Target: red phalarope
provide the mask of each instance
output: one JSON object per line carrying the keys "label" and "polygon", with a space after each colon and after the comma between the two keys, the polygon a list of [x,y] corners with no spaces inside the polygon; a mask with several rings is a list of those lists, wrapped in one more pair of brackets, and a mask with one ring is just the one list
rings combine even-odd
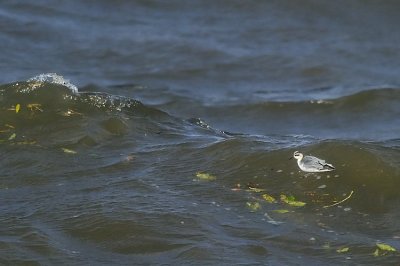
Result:
{"label": "red phalarope", "polygon": [[300,169],[305,172],[324,172],[331,171],[335,170],[335,167],[331,164],[327,163],[323,160],[313,156],[305,156],[301,153],[299,151],[295,151],[292,158],[295,158]]}

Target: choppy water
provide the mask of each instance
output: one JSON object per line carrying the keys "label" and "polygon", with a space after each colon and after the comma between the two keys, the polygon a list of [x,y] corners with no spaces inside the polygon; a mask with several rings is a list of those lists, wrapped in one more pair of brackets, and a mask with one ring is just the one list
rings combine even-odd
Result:
{"label": "choppy water", "polygon": [[[0,265],[111,265],[237,265],[332,265],[345,264],[396,265],[400,260],[399,251],[385,251],[378,248],[376,243],[384,243],[400,250],[400,193],[400,93],[397,2],[348,1],[305,1],[300,4],[292,1],[229,1],[185,3],[178,1],[133,1],[61,2],[57,5],[49,1],[13,2],[0,4],[1,46],[0,126]],[[336,166],[337,171],[321,174],[300,173],[295,162],[288,160],[295,149],[323,158]],[[281,200],[282,194],[304,203],[303,207],[293,206]],[[265,201],[266,195],[272,196],[276,201]]]}

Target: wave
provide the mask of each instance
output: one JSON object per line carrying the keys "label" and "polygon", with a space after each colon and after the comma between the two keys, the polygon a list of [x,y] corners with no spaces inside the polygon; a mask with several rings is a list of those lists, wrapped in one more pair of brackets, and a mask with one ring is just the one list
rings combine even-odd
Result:
{"label": "wave", "polygon": [[[232,105],[239,106],[245,105],[248,108],[256,108],[275,109],[279,108],[280,110],[285,109],[298,108],[302,109],[309,108],[326,108],[326,106],[330,106],[339,109],[347,108],[345,109],[363,108],[376,107],[383,108],[388,106],[385,104],[395,104],[400,98],[400,88],[374,88],[372,89],[367,89],[353,94],[331,99],[325,99],[323,98],[315,100],[305,100],[299,101],[295,100],[291,101],[260,101],[253,103],[247,103],[241,104],[240,102]],[[226,104],[229,106],[233,104]]]}
{"label": "wave", "polygon": [[[392,88],[383,88],[371,89],[335,99],[279,102],[269,101],[249,103],[203,105],[191,99],[185,102],[185,97],[177,99],[183,105],[190,103],[190,108],[203,115],[205,119],[185,117],[181,112],[176,117],[162,110],[164,105],[159,105],[160,109],[145,105],[139,101],[128,97],[113,95],[101,92],[79,91],[76,86],[57,74],[50,73],[40,75],[24,81],[0,85],[0,137],[4,140],[10,138],[17,131],[13,128],[28,130],[33,133],[36,129],[51,128],[65,129],[70,122],[68,129],[74,132],[85,132],[85,137],[96,139],[92,136],[95,128],[100,132],[107,132],[99,138],[101,139],[108,134],[117,135],[132,134],[136,138],[141,138],[141,134],[155,134],[167,136],[171,138],[188,137],[226,137],[244,134],[258,135],[275,136],[280,139],[284,136],[308,135],[326,139],[359,139],[380,141],[398,138],[397,133],[400,128],[400,89]],[[203,120],[211,119],[218,131]],[[188,106],[179,109],[184,111]]]}
{"label": "wave", "polygon": [[45,107],[54,108],[55,110],[49,110],[54,111],[58,108],[62,109],[68,106],[82,108],[80,105],[86,105],[86,107],[91,107],[107,109],[108,111],[115,110],[120,111],[124,109],[144,108],[144,105],[138,101],[124,97],[111,95],[104,93],[78,92],[77,87],[66,80],[63,77],[53,73],[44,74],[31,78],[26,81],[3,85],[0,86],[0,102],[2,109],[7,108],[9,104],[28,104]]}
{"label": "wave", "polygon": [[161,139],[163,143],[171,143],[184,142],[187,137],[195,139],[205,137],[228,137],[225,133],[213,129],[200,119],[180,119],[158,109],[144,105],[139,101],[128,97],[113,95],[101,92],[79,92],[75,86],[61,76],[52,73],[40,75],[25,81],[2,85],[0,87],[0,142],[23,144],[38,143],[42,146],[62,146],[75,147],[85,145],[97,145],[106,141],[113,136],[127,136],[126,141],[131,140],[146,146],[152,145]]}
{"label": "wave", "polygon": [[204,114],[205,118],[212,119],[213,123],[226,130],[236,132],[269,135],[273,134],[282,135],[309,135],[325,139],[333,139],[337,138],[344,139],[385,140],[397,138],[400,127],[400,89],[394,88],[383,88],[379,89],[372,89],[341,97],[335,99],[279,102],[273,101],[251,102],[247,101],[209,106],[202,104],[192,108]]}

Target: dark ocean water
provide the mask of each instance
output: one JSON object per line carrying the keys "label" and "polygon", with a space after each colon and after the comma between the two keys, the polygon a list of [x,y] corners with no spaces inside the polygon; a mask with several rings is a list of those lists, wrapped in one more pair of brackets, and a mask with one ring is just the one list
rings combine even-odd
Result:
{"label": "dark ocean water", "polygon": [[[115,1],[6,1],[0,4],[0,191],[0,265],[381,265],[398,265],[400,261],[400,193],[400,58],[399,3],[394,1]],[[306,174],[299,171],[295,161],[288,160],[296,150],[323,158],[337,167],[333,173]]]}

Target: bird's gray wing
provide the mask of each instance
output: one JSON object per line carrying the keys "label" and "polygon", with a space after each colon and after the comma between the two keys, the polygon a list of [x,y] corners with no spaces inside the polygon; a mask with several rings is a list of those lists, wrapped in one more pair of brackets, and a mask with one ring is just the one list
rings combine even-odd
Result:
{"label": "bird's gray wing", "polygon": [[321,170],[325,169],[324,167],[326,164],[325,160],[320,159],[316,157],[310,156],[305,156],[303,159],[303,163],[308,166],[313,168]]}

